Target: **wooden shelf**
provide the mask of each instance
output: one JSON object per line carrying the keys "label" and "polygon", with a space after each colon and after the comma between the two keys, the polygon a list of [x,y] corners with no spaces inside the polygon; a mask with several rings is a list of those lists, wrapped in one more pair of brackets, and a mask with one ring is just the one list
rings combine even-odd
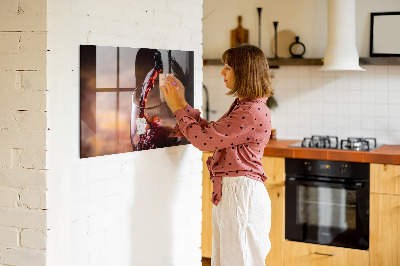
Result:
{"label": "wooden shelf", "polygon": [[400,57],[368,57],[366,58],[360,58],[360,65],[400,65]]}
{"label": "wooden shelf", "polygon": [[273,58],[269,58],[268,60],[270,67],[277,67],[287,65],[323,65],[322,59],[320,58],[279,58],[277,59]]}
{"label": "wooden shelf", "polygon": [[[268,60],[270,68],[276,68],[280,66],[309,65],[323,65],[323,58],[279,58],[277,59],[273,58],[269,58]],[[359,59],[360,65],[400,65],[400,57],[368,57]],[[218,65],[222,65],[221,59],[203,59],[203,66],[209,65],[207,66]]]}
{"label": "wooden shelf", "polygon": [[217,65],[222,65],[222,63],[220,59],[203,59],[203,66],[210,65],[208,66]]}
{"label": "wooden shelf", "polygon": [[[322,65],[322,59],[320,58],[277,58],[279,59],[272,58],[268,58],[268,62],[270,67],[278,67],[282,65]],[[203,65],[222,65],[222,63],[220,59],[204,59],[203,61]]]}

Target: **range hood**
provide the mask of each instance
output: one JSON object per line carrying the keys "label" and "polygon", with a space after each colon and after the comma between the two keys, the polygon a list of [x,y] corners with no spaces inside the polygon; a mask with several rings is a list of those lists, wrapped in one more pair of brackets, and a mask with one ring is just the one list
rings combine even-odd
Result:
{"label": "range hood", "polygon": [[356,13],[355,6],[356,8],[355,0],[328,0],[328,40],[327,47],[325,52],[323,65],[319,70],[326,71],[334,71],[347,70],[366,71],[359,66],[359,57],[356,46],[356,24],[355,17]]}

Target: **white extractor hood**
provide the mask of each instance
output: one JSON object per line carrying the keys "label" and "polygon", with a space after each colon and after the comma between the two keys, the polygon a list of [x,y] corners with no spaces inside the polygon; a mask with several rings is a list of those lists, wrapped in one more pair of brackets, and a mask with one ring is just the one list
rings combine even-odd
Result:
{"label": "white extractor hood", "polygon": [[361,71],[366,71],[359,66],[359,58],[356,46],[356,24],[355,17],[356,13],[355,6],[356,8],[355,0],[328,0],[328,41],[323,64],[320,70],[327,71],[354,70]]}

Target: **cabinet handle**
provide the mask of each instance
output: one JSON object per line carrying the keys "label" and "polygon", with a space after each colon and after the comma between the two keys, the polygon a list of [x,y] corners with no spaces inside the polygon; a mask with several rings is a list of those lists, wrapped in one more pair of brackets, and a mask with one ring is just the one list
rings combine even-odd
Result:
{"label": "cabinet handle", "polygon": [[318,255],[331,256],[335,256],[335,254],[330,254],[324,253],[314,252],[314,254]]}

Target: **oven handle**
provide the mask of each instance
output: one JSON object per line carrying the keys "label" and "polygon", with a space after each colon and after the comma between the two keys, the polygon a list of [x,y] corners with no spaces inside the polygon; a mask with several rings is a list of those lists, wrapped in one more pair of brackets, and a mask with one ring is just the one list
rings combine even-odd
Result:
{"label": "oven handle", "polygon": [[292,181],[306,185],[315,185],[322,184],[329,185],[331,184],[335,185],[339,185],[344,186],[349,188],[360,189],[363,187],[363,183],[361,182],[351,183],[343,182],[339,182],[325,181],[317,180],[313,181],[305,180],[302,178],[293,177],[289,177],[288,176],[287,181]]}

